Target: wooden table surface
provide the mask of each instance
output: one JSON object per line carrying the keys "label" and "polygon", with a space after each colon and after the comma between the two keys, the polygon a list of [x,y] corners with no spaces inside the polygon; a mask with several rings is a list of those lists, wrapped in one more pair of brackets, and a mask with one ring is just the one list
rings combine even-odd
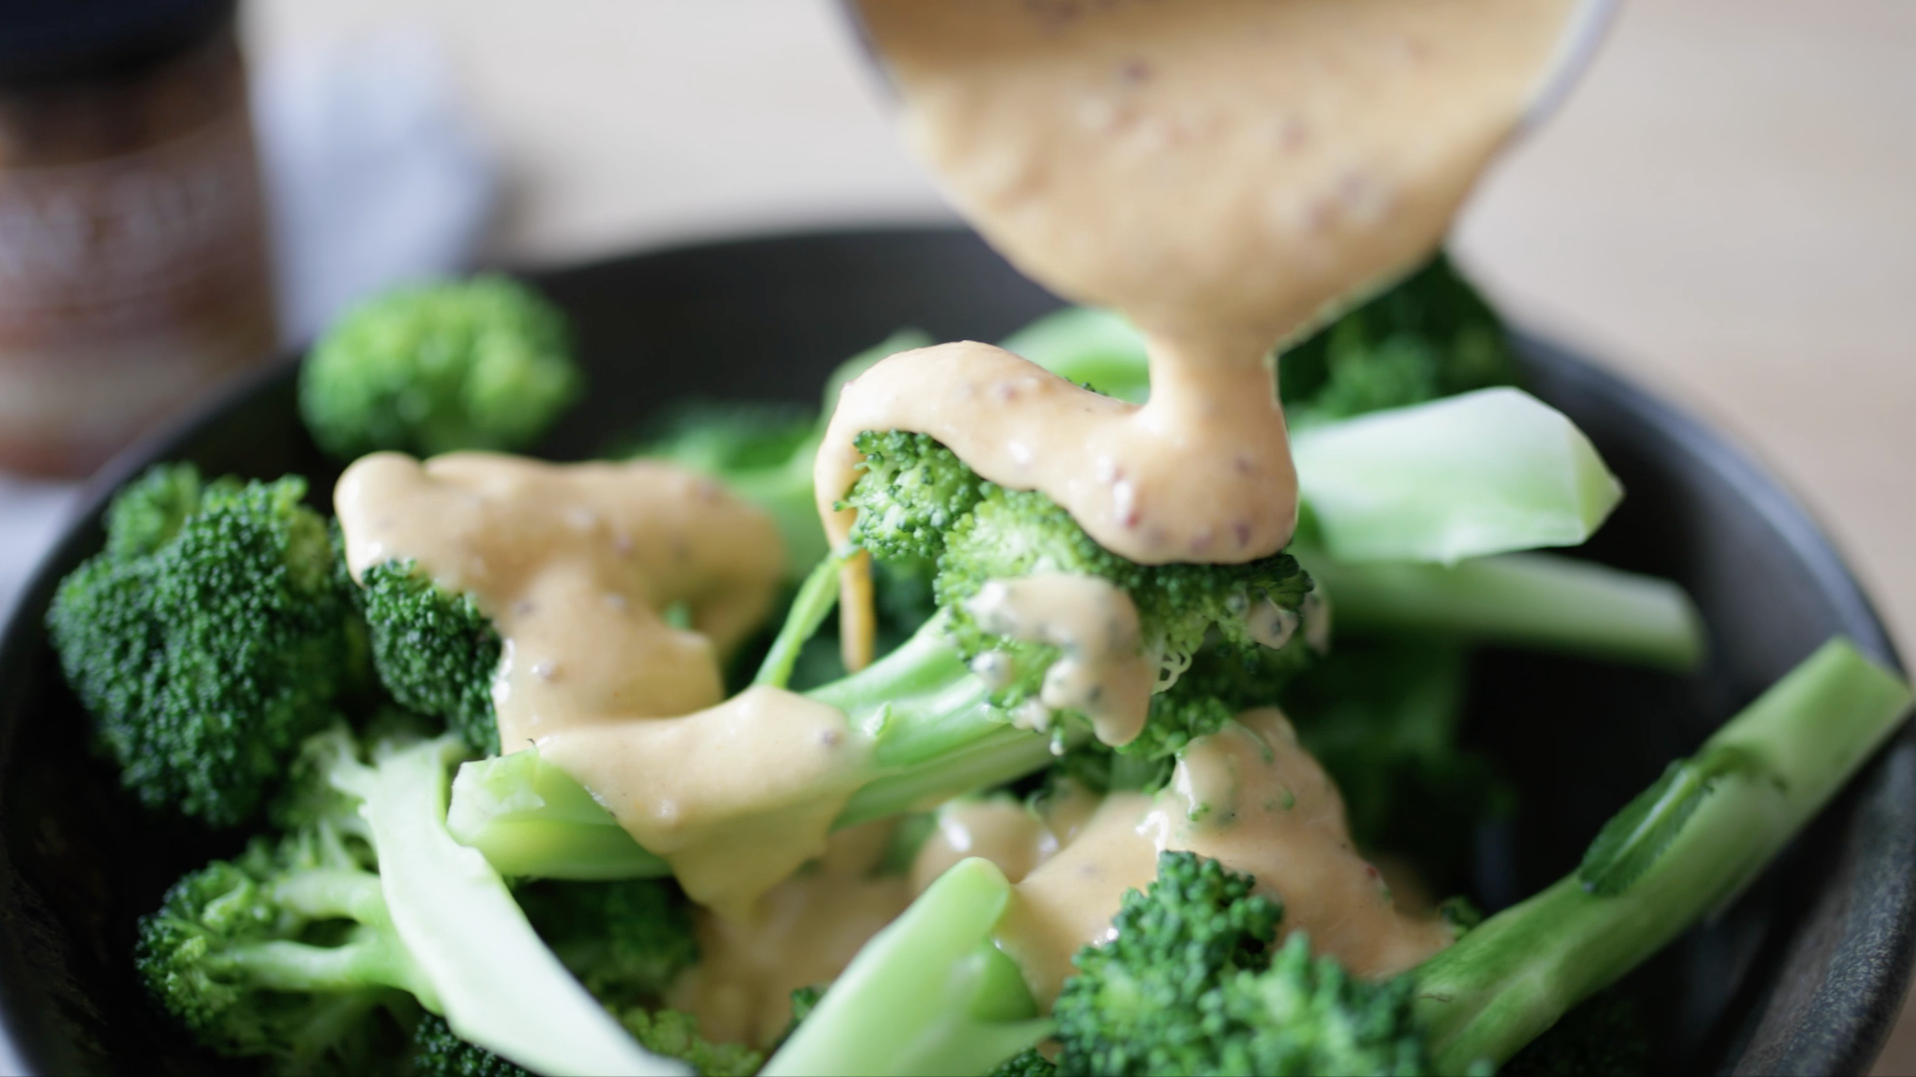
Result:
{"label": "wooden table surface", "polygon": [[[1911,0],[1634,0],[1585,81],[1548,128],[1512,153],[1483,187],[1461,223],[1457,244],[1468,264],[1515,318],[1581,344],[1728,430],[1785,478],[1834,534],[1901,640],[1916,640],[1916,244],[1916,3]],[[508,171],[511,195],[493,246],[499,258],[520,263],[565,261],[664,241],[829,223],[950,219],[933,189],[893,139],[878,92],[830,4],[820,0],[332,0],[252,0],[247,35],[255,54],[350,43],[400,26],[441,38]],[[1877,1072],[1916,1073],[1916,1021],[1907,1013]]]}

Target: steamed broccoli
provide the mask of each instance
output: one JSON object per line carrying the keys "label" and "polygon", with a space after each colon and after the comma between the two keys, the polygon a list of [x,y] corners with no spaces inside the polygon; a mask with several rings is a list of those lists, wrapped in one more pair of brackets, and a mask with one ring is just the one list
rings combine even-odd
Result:
{"label": "steamed broccoli", "polygon": [[500,747],[490,685],[501,655],[501,642],[491,623],[468,595],[449,594],[409,562],[382,562],[369,567],[360,580],[373,664],[383,685],[398,703],[420,713],[439,716],[477,752],[496,755]]}
{"label": "steamed broccoli", "polygon": [[[1056,1072],[1064,1074],[1290,1073],[1299,1075],[1451,1073],[1496,1066],[1509,1059],[1583,999],[1605,988],[1744,888],[1900,725],[1912,698],[1908,686],[1839,639],[1826,644],[1618,813],[1596,836],[1577,871],[1532,898],[1483,922],[1418,967],[1379,983],[1354,981],[1332,957],[1313,958],[1302,936],[1274,945],[1281,910],[1253,894],[1250,877],[1184,852],[1162,855],[1157,880],[1143,893],[1126,893],[1109,942],[1082,950],[1052,1013],[1061,1048]],[[973,859],[951,869],[968,882],[947,888],[943,878],[860,953],[766,1072],[984,1073],[1044,1034],[1021,978],[991,980],[983,972],[1004,955],[988,944],[1010,892],[989,862]],[[1027,1056],[1024,1072],[1046,1072]]]}
{"label": "steamed broccoli", "polygon": [[1280,358],[1280,392],[1293,422],[1323,421],[1417,403],[1492,386],[1520,383],[1519,371],[1498,316],[1472,285],[1456,269],[1441,250],[1431,261],[1312,336],[1283,351]]}
{"label": "steamed broccoli", "polygon": [[425,456],[462,449],[518,450],[532,444],[579,393],[581,382],[563,313],[527,286],[501,276],[484,276],[462,281],[443,281],[396,289],[366,301],[334,322],[312,349],[300,373],[300,412],[319,445],[344,460],[385,449]]}
{"label": "steamed broccoli", "polygon": [[140,927],[139,968],[154,996],[205,1045],[224,1054],[266,1057],[285,1069],[363,1072],[385,1027],[381,1012],[407,1013],[414,1004],[444,1017],[454,1035],[538,1072],[672,1072],[672,1068],[641,1049],[543,944],[497,874],[447,833],[444,818],[449,767],[469,754],[455,736],[421,738],[406,721],[382,721],[365,742],[340,725],[305,742],[291,788],[276,812],[287,832],[275,842],[261,838],[238,860],[215,862],[184,877]]}
{"label": "steamed broccoli", "polygon": [[426,979],[392,928],[365,836],[325,820],[276,842],[259,837],[237,859],[209,864],[174,883],[157,911],[141,921],[136,965],[155,996],[204,1045],[224,1055],[268,1057],[277,1071],[367,1073],[379,1055],[382,1012],[404,1010],[406,994],[431,994]]}
{"label": "steamed broccoli", "polygon": [[1078,974],[1067,981],[1053,1009],[1060,1043],[1059,1072],[1074,1074],[1422,1074],[1431,1072],[1407,1005],[1412,992],[1407,980],[1371,984],[1351,978],[1333,958],[1313,958],[1301,932],[1279,947],[1274,941],[1282,906],[1251,892],[1255,880],[1192,853],[1162,853],[1157,876],[1144,893],[1128,891],[1114,920],[1112,942],[1078,953]]}
{"label": "steamed broccoli", "polygon": [[[1041,494],[1011,492],[983,483],[937,442],[913,435],[885,435],[887,462],[906,459],[947,486],[975,488],[977,500],[949,508],[943,532],[922,526],[909,533],[885,523],[860,526],[855,539],[916,557],[936,557],[939,612],[901,645],[868,668],[805,693],[844,712],[849,727],[873,736],[870,775],[838,818],[841,825],[882,817],[1038,770],[1085,733],[1074,713],[1040,701],[1047,672],[1063,657],[1059,647],[1011,639],[980,623],[966,606],[987,580],[1055,570],[1097,576],[1129,595],[1138,609],[1143,647],[1165,670],[1166,683],[1190,665],[1193,651],[1228,653],[1230,662],[1266,661],[1246,625],[1248,613],[1267,608],[1272,619],[1296,619],[1311,585],[1292,559],[1282,554],[1240,566],[1140,566],[1101,550],[1064,511]],[[583,792],[563,792],[568,780],[527,751],[465,768],[454,791],[454,831],[509,873],[574,878],[607,878],[661,872],[664,866],[645,856]],[[1121,751],[1154,764],[1168,759],[1184,742],[1220,727],[1240,702],[1208,696],[1209,685],[1238,686],[1236,681],[1186,673],[1190,683],[1154,697],[1143,731]],[[758,683],[784,686],[799,643],[816,629],[833,602],[836,563],[828,558],[800,592]],[[893,470],[874,469],[861,476],[850,497],[864,519],[869,504],[917,514],[915,493],[900,490]],[[1047,726],[1048,736],[1030,732],[1013,721],[1013,707],[1024,726]],[[973,671],[980,660],[993,666],[990,682]],[[1043,721],[1029,720],[1033,705],[1044,711]]]}
{"label": "steamed broccoli", "polygon": [[123,783],[150,807],[171,807],[222,827],[251,818],[301,739],[331,721],[337,697],[363,679],[364,637],[323,518],[301,503],[307,483],[291,475],[269,484],[226,478],[205,483],[191,465],[159,465],[120,492],[106,514],[106,550],[85,562],[63,581],[48,613],[47,626],[69,682],[95,719],[98,734],[122,767]]}

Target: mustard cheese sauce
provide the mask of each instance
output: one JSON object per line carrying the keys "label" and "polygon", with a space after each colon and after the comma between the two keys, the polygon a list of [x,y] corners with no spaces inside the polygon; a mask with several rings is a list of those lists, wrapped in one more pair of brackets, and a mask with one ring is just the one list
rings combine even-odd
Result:
{"label": "mustard cheese sauce", "polygon": [[1412,967],[1450,943],[1451,930],[1419,901],[1411,911],[1399,908],[1378,870],[1358,855],[1351,843],[1340,794],[1315,760],[1297,744],[1293,730],[1280,712],[1267,708],[1246,712],[1219,732],[1195,742],[1183,753],[1170,785],[1156,796],[1120,792],[1100,799],[1073,785],[1042,815],[986,803],[941,812],[939,827],[914,864],[914,885],[920,887],[967,854],[998,861],[1015,885],[1016,897],[999,926],[998,944],[1019,963],[1035,996],[1048,1005],[1074,970],[1070,958],[1080,947],[1108,941],[1124,891],[1149,886],[1162,850],[1188,850],[1255,877],[1258,890],[1284,903],[1283,933],[1306,931],[1316,952],[1334,954],[1357,976],[1382,978]]}
{"label": "mustard cheese sauce", "polygon": [[764,1047],[775,1041],[789,1023],[791,991],[835,979],[867,941],[905,909],[916,892],[907,876],[877,871],[894,832],[890,823],[873,823],[835,832],[816,865],[779,883],[741,913],[725,916],[702,910],[696,919],[701,960],[672,987],[667,1004],[695,1015],[703,1036]]}

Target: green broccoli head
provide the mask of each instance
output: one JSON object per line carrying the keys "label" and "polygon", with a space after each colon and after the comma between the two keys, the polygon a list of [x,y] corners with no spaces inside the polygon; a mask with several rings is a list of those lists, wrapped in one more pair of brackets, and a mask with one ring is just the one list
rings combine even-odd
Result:
{"label": "green broccoli head", "polygon": [[[867,459],[846,502],[859,511],[851,538],[885,564],[916,571],[930,558],[935,566],[931,589],[950,641],[966,662],[987,658],[1004,672],[990,702],[1009,712],[1039,698],[1047,670],[1064,656],[1058,647],[1009,638],[982,625],[969,604],[991,581],[1052,572],[1096,577],[1125,592],[1138,612],[1143,649],[1158,665],[1158,686],[1144,731],[1118,751],[1141,759],[1152,774],[1169,774],[1161,764],[1193,738],[1213,732],[1245,706],[1270,704],[1277,684],[1302,662],[1303,649],[1286,645],[1300,624],[1312,581],[1286,552],[1237,565],[1141,565],[1109,552],[1092,539],[1064,508],[1039,491],[1012,491],[981,479],[950,450],[927,435],[895,432],[860,434],[857,444]],[[1109,769],[1110,761],[1092,761],[1092,766]]]}
{"label": "green broccoli head", "polygon": [[414,1030],[411,1052],[411,1072],[417,1077],[534,1077],[528,1071],[494,1053],[458,1037],[442,1017],[428,1013],[421,1016]]}
{"label": "green broccoli head", "polygon": [[477,752],[498,754],[499,740],[491,687],[503,647],[496,630],[468,594],[449,592],[435,583],[410,561],[376,563],[362,574],[360,595],[371,645],[372,662],[383,685],[398,703],[420,713],[439,717]]}
{"label": "green broccoli head", "polygon": [[527,286],[498,275],[398,288],[367,301],[337,320],[314,346],[302,369],[299,396],[301,412],[316,441],[329,452],[344,459],[383,449],[425,456],[463,449],[508,451],[529,447],[578,394],[582,383],[563,313]]}
{"label": "green broccoli head", "polygon": [[1314,959],[1301,933],[1279,948],[1273,941],[1283,910],[1254,891],[1254,879],[1187,851],[1161,854],[1157,878],[1143,893],[1128,891],[1113,923],[1114,939],[1103,946],[1085,947],[1074,960],[1080,972],[1066,982],[1053,1010],[1061,1047],[1056,1071],[1063,1074],[1423,1074],[1431,1071],[1409,1009],[1414,987],[1409,977],[1373,984],[1352,980],[1332,958]]}
{"label": "green broccoli head", "polygon": [[633,1008],[619,1013],[621,1023],[648,1051],[685,1061],[701,1077],[749,1077],[757,1072],[765,1061],[764,1054],[739,1044],[710,1042],[699,1035],[695,1018],[682,1012],[668,1009],[651,1011],[641,1008]]}
{"label": "green broccoli head", "polygon": [[1513,384],[1519,380],[1516,362],[1496,313],[1440,252],[1432,261],[1322,331],[1284,352],[1280,360],[1280,388],[1286,406],[1298,422],[1344,418],[1370,411],[1409,405],[1494,385]]}
{"label": "green broccoli head", "polygon": [[381,1014],[406,1005],[403,994],[417,983],[410,962],[386,922],[379,881],[365,846],[324,826],[302,830],[276,843],[259,837],[235,860],[214,862],[180,879],[167,893],[159,910],[140,921],[135,965],[153,996],[203,1045],[224,1055],[265,1058],[276,1072],[362,1073],[390,1050],[391,1025]]}
{"label": "green broccoli head", "polygon": [[948,532],[978,504],[988,486],[949,449],[925,435],[895,431],[867,432],[859,434],[854,444],[863,456],[862,474],[845,502],[859,511],[851,535],[852,541],[883,561],[935,561],[944,551]]}
{"label": "green broccoli head", "polygon": [[234,825],[251,818],[301,738],[329,722],[336,698],[362,678],[363,630],[341,577],[325,520],[301,503],[307,483],[290,476],[268,484],[225,479],[203,484],[190,464],[158,467],[120,493],[107,513],[107,548],[64,579],[48,614],[48,629],[70,684],[96,719],[96,730],[121,766],[125,785],[150,806],[174,808],[215,825]]}
{"label": "green broccoli head", "polygon": [[549,947],[595,996],[610,1004],[654,1003],[663,996],[677,976],[698,961],[699,949],[693,930],[690,902],[670,879],[632,879],[612,882],[573,882],[545,881],[524,886],[517,894],[520,905]]}

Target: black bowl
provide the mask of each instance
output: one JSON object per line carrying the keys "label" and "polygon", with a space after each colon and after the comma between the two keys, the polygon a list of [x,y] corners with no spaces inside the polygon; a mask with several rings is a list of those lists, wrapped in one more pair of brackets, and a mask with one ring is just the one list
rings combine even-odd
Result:
{"label": "black bowl", "polygon": [[[1533,654],[1486,652],[1477,664],[1470,733],[1515,777],[1524,806],[1515,823],[1480,840],[1476,895],[1494,907],[1537,888],[1569,868],[1604,817],[1830,635],[1844,633],[1875,659],[1897,663],[1884,629],[1830,543],[1792,498],[1741,453],[1688,417],[1560,348],[1520,337],[1531,388],[1587,430],[1630,492],[1621,509],[1585,553],[1608,563],[1676,578],[1695,596],[1712,634],[1708,665],[1687,679]],[[64,685],[40,624],[57,581],[100,544],[99,512],[114,486],[155,460],[192,460],[211,473],[311,475],[317,501],[324,503],[338,468],[315,450],[296,416],[292,370],[281,367],[115,462],[96,484],[67,536],[41,567],[0,641],[0,1019],[24,1067],[45,1072],[205,1070],[218,1064],[191,1049],[147,1004],[128,966],[133,924],[177,873],[238,843],[142,812],[119,791],[112,770],[88,753],[84,716]],[[951,231],[887,231],[785,237],[692,247],[533,276],[576,320],[593,391],[543,448],[555,458],[587,458],[631,432],[657,404],[689,396],[816,400],[826,370],[900,326],[919,326],[941,339],[996,339],[1059,304],[968,234]],[[1916,742],[1906,730],[1740,903],[1626,981],[1653,1020],[1660,1071],[1862,1072],[1874,1058],[1898,1011],[1916,942]]]}

